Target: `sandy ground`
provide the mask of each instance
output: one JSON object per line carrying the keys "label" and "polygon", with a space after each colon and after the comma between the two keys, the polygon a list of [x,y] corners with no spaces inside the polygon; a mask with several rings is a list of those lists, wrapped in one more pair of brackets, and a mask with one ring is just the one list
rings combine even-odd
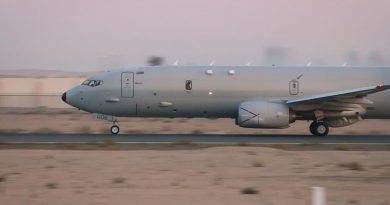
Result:
{"label": "sandy ground", "polygon": [[[18,204],[48,204],[52,205],[73,204],[163,204],[175,205],[192,204],[213,205],[217,204],[232,205],[240,204],[283,205],[310,205],[310,186],[324,186],[327,190],[327,204],[334,205],[356,204],[379,205],[390,205],[390,159],[387,152],[374,151],[288,151],[268,148],[248,147],[216,147],[195,150],[173,150],[169,151],[149,150],[127,151],[77,151],[45,150],[0,150],[0,203],[9,205]],[[249,188],[256,194],[243,194],[242,191]]]}
{"label": "sandy ground", "polygon": [[[389,151],[378,151],[374,149],[351,149],[361,151],[343,151],[321,150],[318,145],[308,146],[298,145],[299,151],[277,149],[262,147],[239,146],[205,147],[191,144],[175,145],[166,145],[162,147],[136,146],[129,149],[107,142],[103,142],[87,146],[97,147],[101,150],[76,150],[74,146],[66,145],[65,150],[60,145],[52,150],[43,150],[39,146],[33,149],[24,144],[22,150],[17,147],[9,148],[7,143],[0,144],[0,204],[66,205],[71,204],[166,204],[173,205],[208,204],[213,205],[217,204],[232,205],[240,204],[275,205],[310,205],[310,187],[315,186],[324,186],[327,190],[327,204],[334,205],[362,204],[373,205],[390,205],[390,164]],[[2,109],[0,111],[0,132],[7,133],[107,133],[111,124],[107,122],[93,120],[89,114],[71,110],[45,109]],[[120,123],[123,133],[155,133],[264,134],[308,134],[308,122],[297,122],[288,129],[275,130],[246,129],[235,126],[233,119],[149,119],[123,118]],[[367,120],[345,128],[332,129],[331,134],[390,134],[389,120]],[[243,194],[244,189],[255,194]],[[90,149],[86,147],[79,149]]]}
{"label": "sandy ground", "polygon": [[[35,109],[20,109],[0,108],[0,132],[7,133],[109,133],[109,129],[112,124],[110,122],[94,120],[90,114],[72,109],[47,109],[43,108]],[[233,119],[187,119],[179,118],[175,119],[161,118],[120,118],[121,134],[153,134],[157,133],[162,134],[178,133],[183,134],[189,133],[198,134],[301,134],[305,135],[310,134],[308,127],[311,122],[302,121],[298,121],[292,124],[290,128],[284,129],[255,129],[241,128],[236,126]],[[390,134],[390,120],[364,120],[351,126],[340,128],[331,128],[330,134],[347,134],[351,135],[362,134]]]}

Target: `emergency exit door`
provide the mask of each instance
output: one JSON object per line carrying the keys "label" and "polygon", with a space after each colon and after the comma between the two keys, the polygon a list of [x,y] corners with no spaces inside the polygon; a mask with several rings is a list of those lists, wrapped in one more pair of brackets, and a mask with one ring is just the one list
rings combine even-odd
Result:
{"label": "emergency exit door", "polygon": [[289,91],[290,95],[298,95],[299,93],[299,81],[294,79],[295,80],[291,80],[289,83]]}
{"label": "emergency exit door", "polygon": [[122,80],[121,81],[121,91],[122,97],[129,98],[135,97],[134,96],[134,73],[132,72],[123,72],[121,76]]}

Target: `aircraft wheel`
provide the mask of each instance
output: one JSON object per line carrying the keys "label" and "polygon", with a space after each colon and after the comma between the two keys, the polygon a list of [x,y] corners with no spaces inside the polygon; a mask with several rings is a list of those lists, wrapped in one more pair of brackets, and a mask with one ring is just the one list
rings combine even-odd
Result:
{"label": "aircraft wheel", "polygon": [[111,133],[115,135],[119,133],[120,131],[120,130],[119,126],[115,125],[114,124],[111,128]]}
{"label": "aircraft wheel", "polygon": [[328,135],[329,131],[329,126],[324,122],[312,122],[310,126],[310,130],[313,135],[320,136],[324,136]]}
{"label": "aircraft wheel", "polygon": [[310,128],[310,132],[314,135],[317,135],[315,131],[315,128],[317,124],[317,122],[313,121],[310,125],[309,130]]}

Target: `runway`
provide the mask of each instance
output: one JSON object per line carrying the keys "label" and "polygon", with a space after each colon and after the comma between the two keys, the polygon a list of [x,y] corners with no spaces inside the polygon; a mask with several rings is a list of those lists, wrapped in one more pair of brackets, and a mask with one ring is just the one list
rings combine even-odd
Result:
{"label": "runway", "polygon": [[104,141],[110,141],[118,143],[170,143],[181,142],[204,143],[222,143],[233,144],[238,143],[267,144],[298,144],[309,143],[332,144],[390,144],[390,135],[360,135],[356,136],[340,135],[335,135],[323,137],[318,137],[309,135],[305,136],[299,135],[211,135],[171,134],[139,135],[99,135],[77,134],[0,134],[0,142],[7,143],[84,143]]}

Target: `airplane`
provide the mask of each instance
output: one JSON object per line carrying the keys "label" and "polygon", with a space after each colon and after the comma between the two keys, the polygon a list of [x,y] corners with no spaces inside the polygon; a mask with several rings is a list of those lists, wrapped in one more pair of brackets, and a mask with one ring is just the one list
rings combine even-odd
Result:
{"label": "airplane", "polygon": [[311,122],[309,129],[314,136],[327,136],[330,128],[349,126],[363,119],[390,119],[390,68],[382,67],[316,67],[240,66],[167,66],[140,67],[102,72],[86,79],[83,83],[63,93],[62,100],[73,107],[93,114],[95,118],[112,122],[111,133],[117,135],[120,131],[118,124],[118,117],[217,118],[233,118],[238,126],[245,128],[282,129],[288,127],[297,120],[303,120]]}

